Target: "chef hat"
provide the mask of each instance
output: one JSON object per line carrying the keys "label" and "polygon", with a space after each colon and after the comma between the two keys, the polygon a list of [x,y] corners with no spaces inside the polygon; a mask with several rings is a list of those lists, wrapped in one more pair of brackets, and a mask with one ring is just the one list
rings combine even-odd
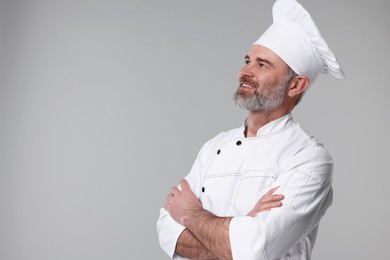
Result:
{"label": "chef hat", "polygon": [[329,73],[338,78],[343,78],[344,74],[335,56],[321,35],[316,25],[307,11],[295,0],[277,0],[273,7],[273,24],[267,30],[254,44],[261,45],[266,47],[275,53],[295,72],[300,75],[306,75],[312,84],[320,73]]}

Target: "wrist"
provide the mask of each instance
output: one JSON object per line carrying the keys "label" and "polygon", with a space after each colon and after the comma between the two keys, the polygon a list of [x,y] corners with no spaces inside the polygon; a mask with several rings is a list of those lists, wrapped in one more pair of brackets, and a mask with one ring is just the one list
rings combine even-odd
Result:
{"label": "wrist", "polygon": [[181,224],[190,230],[192,226],[196,225],[196,222],[202,221],[207,218],[212,216],[212,215],[205,210],[201,208],[199,209],[197,209],[189,211],[188,213],[181,218]]}

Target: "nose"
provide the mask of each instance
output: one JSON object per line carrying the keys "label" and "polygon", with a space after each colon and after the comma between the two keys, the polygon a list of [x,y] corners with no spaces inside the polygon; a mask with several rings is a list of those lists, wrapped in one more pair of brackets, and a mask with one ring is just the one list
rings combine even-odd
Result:
{"label": "nose", "polygon": [[244,76],[250,77],[250,78],[254,77],[253,68],[249,65],[251,64],[247,64],[245,65],[240,69],[239,74],[239,79],[243,77]]}

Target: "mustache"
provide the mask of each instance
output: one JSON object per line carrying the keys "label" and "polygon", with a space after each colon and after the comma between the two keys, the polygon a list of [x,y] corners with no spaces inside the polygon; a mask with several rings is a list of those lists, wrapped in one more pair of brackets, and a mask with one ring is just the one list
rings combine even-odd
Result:
{"label": "mustache", "polygon": [[240,85],[242,84],[246,84],[251,86],[257,89],[259,86],[258,82],[254,80],[250,77],[246,75],[245,75],[241,77],[240,78]]}

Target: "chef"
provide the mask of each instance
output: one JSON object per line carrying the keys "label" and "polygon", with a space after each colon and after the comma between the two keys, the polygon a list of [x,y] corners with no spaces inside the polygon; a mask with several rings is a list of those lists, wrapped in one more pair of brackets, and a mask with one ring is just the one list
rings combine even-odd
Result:
{"label": "chef", "polygon": [[310,259],[321,219],[332,202],[332,174],[333,162],[331,156],[325,147],[293,120],[291,113],[320,73],[327,73],[341,79],[344,75],[342,69],[308,12],[295,0],[277,0],[273,7],[273,23],[259,39],[251,46],[244,59],[245,64],[238,73],[239,86],[234,96],[237,105],[248,110],[248,115],[242,127],[221,133],[203,145],[189,174],[182,180],[178,186],[171,189],[161,210],[157,225],[158,234],[161,247],[172,259],[236,259],[240,260],[287,259]]}

